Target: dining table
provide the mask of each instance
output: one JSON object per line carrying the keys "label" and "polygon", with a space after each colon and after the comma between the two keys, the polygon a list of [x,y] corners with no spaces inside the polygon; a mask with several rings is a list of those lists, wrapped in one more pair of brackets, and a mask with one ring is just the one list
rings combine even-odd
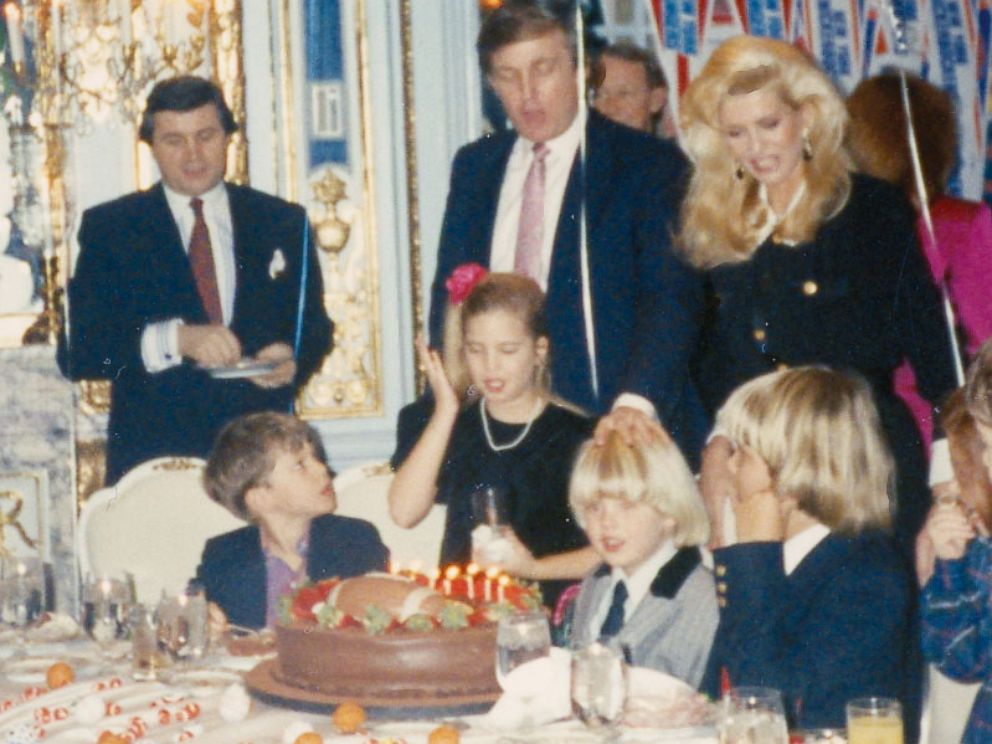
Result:
{"label": "dining table", "polygon": [[[468,715],[422,717],[423,711],[412,709],[381,711],[372,708],[363,727],[354,734],[341,734],[335,726],[330,713],[294,709],[293,703],[279,704],[257,698],[244,676],[267,656],[234,656],[223,648],[210,650],[203,658],[162,669],[154,681],[138,681],[133,677],[126,643],[108,650],[83,636],[55,642],[0,642],[0,740],[6,744],[49,742],[56,744],[96,744],[105,731],[121,737],[115,741],[146,744],[293,744],[301,732],[314,731],[325,744],[427,744],[431,732],[442,724],[458,728],[460,741],[469,744],[506,744],[603,741],[601,733],[586,729],[579,721],[569,717],[522,731],[497,728],[484,712]],[[667,742],[690,744],[716,744],[717,738],[712,726],[668,728],[621,727],[617,741],[634,743]],[[49,669],[58,662],[70,665],[74,675],[70,683],[50,689],[47,683]]]}

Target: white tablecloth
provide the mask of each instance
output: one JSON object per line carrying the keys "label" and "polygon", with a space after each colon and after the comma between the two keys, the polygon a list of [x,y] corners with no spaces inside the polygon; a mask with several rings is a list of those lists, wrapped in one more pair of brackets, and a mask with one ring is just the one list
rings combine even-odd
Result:
{"label": "white tablecloth", "polygon": [[[285,730],[296,722],[308,724],[323,737],[325,744],[362,744],[382,742],[424,744],[436,723],[420,721],[369,722],[366,733],[347,736],[337,735],[328,715],[318,715],[271,707],[253,699],[247,719],[233,722],[223,720],[220,710],[222,692],[230,682],[218,672],[216,686],[132,681],[127,662],[99,663],[96,649],[87,642],[28,647],[27,654],[47,659],[38,663],[38,672],[24,671],[24,663],[13,658],[0,662],[0,740],[7,742],[50,742],[54,744],[94,744],[104,729],[119,733],[143,730],[141,744],[171,744],[185,740],[197,744],[281,744]],[[480,727],[480,717],[467,717],[461,740],[467,744],[514,744],[518,742],[591,742],[597,740],[576,721],[558,722],[525,735],[490,731]],[[716,744],[712,730],[696,729],[668,730],[656,729],[630,729],[623,732],[623,742],[681,742],[685,744]],[[48,692],[42,679],[47,660],[72,659],[79,678],[66,687]],[[104,717],[94,723],[82,722],[80,701],[98,696],[107,708]],[[229,657],[212,657],[202,664],[207,671],[244,667],[246,660]],[[212,675],[205,671],[201,676],[209,680]]]}

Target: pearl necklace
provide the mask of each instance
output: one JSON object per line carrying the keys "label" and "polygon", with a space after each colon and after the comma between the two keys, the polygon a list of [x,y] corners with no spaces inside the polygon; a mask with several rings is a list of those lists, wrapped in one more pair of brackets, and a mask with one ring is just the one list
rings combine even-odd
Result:
{"label": "pearl necklace", "polygon": [[488,445],[493,452],[499,452],[515,448],[526,438],[533,424],[541,410],[543,402],[541,398],[538,397],[531,415],[520,434],[512,441],[508,443],[500,445],[495,444],[491,434],[488,417],[486,411],[486,402],[484,396],[480,402],[480,413],[482,421],[483,429]]}

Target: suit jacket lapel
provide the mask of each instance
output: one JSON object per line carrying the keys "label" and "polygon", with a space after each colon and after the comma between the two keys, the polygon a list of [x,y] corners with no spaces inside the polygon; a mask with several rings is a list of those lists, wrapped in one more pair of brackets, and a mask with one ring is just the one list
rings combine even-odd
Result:
{"label": "suit jacket lapel", "polygon": [[801,622],[808,612],[811,604],[815,602],[823,584],[832,580],[840,570],[839,566],[857,549],[857,538],[838,535],[831,533],[825,538],[804,558],[787,578],[790,610],[785,621],[790,624]]}
{"label": "suit jacket lapel", "polygon": [[192,322],[207,322],[207,317],[202,304],[177,224],[168,204],[162,184],[159,182],[146,193],[147,207],[142,213],[144,224],[140,233],[146,237],[145,244],[149,253],[142,262],[142,269],[151,271],[157,276],[163,277],[169,284],[168,291],[177,299],[177,308],[166,307],[162,310],[168,316],[175,316],[177,310],[185,320]]}
{"label": "suit jacket lapel", "polygon": [[611,573],[608,564],[602,564],[595,572],[585,592],[580,595],[581,604],[577,606],[573,626],[578,632],[571,645],[576,648],[581,648],[595,642],[598,638],[600,628],[591,626],[592,618],[603,601],[605,594],[611,585]]}
{"label": "suit jacket lapel", "polygon": [[265,558],[261,545],[261,540],[259,528],[255,527],[247,532],[242,554],[239,558],[239,563],[243,564],[243,591],[239,593],[246,605],[246,613],[250,615],[253,626],[263,627],[265,623],[267,592]]}
{"label": "suit jacket lapel", "polygon": [[621,644],[636,647],[648,635],[669,622],[668,618],[674,605],[671,601],[677,594],[689,576],[701,562],[700,550],[696,547],[685,547],[679,549],[673,557],[660,569],[652,582],[648,593],[625,623],[618,637]]}
{"label": "suit jacket lapel", "polygon": [[244,294],[245,289],[252,284],[245,277],[246,266],[250,256],[247,255],[247,248],[251,243],[253,234],[257,239],[257,227],[253,225],[254,215],[247,208],[240,192],[229,184],[225,184],[227,191],[232,224],[234,261],[235,265],[235,294],[233,306],[231,327],[235,327],[235,322],[239,315],[239,308],[245,300]]}
{"label": "suit jacket lapel", "polygon": [[488,157],[482,168],[478,171],[479,183],[477,191],[480,199],[480,214],[485,218],[478,221],[477,226],[471,229],[483,231],[474,240],[467,244],[468,250],[476,254],[474,260],[488,268],[501,188],[510,156],[517,140],[517,136],[505,136],[497,141],[497,146],[487,153]]}

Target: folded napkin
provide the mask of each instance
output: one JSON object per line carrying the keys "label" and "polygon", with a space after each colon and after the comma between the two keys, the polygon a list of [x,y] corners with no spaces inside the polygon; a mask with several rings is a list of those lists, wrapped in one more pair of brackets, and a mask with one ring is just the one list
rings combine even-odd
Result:
{"label": "folded napkin", "polygon": [[516,729],[526,726],[537,726],[568,717],[571,713],[570,690],[570,676],[571,654],[566,649],[552,648],[549,656],[533,660],[517,667],[501,680],[503,694],[484,718],[484,725],[496,729]]}

